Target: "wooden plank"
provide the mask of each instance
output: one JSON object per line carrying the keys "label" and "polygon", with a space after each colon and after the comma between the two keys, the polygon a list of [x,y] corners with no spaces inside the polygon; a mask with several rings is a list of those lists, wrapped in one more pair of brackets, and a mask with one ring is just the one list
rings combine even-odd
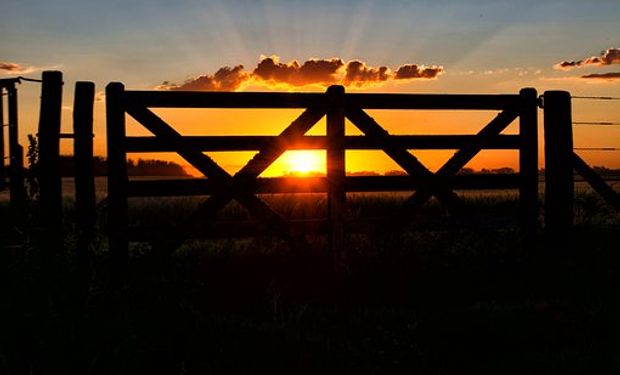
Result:
{"label": "wooden plank", "polygon": [[545,91],[544,96],[544,142],[545,164],[545,199],[544,203],[545,219],[545,230],[553,237],[562,236],[569,231],[573,224],[574,216],[574,175],[572,119],[571,96],[569,92],[563,91]]}
{"label": "wooden plank", "polygon": [[620,194],[616,192],[613,188],[606,183],[604,179],[597,174],[577,154],[573,153],[572,156],[572,161],[575,169],[592,187],[600,195],[611,205],[618,211],[620,211]]}
{"label": "wooden plank", "polygon": [[6,188],[7,176],[7,171],[5,165],[5,130],[4,102],[4,87],[0,85],[0,191],[2,191]]}
{"label": "wooden plank", "polygon": [[538,226],[538,131],[538,96],[536,90],[532,88],[525,88],[520,91],[519,124],[519,132],[522,138],[522,146],[519,153],[519,173],[521,176],[521,184],[519,197],[520,201],[520,222],[525,246],[529,250],[534,241]]}
{"label": "wooden plank", "polygon": [[117,277],[112,280],[118,283],[123,283],[127,277],[128,247],[127,229],[128,223],[127,188],[128,180],[126,155],[124,142],[126,131],[124,99],[123,101],[124,86],[120,83],[114,82],[107,85],[106,90],[106,130],[107,140],[108,192],[109,209],[108,214],[109,242],[112,267]]}
{"label": "wooden plank", "polygon": [[62,73],[58,71],[44,71],[42,75],[42,80],[40,114],[38,129],[39,147],[39,156],[38,165],[40,193],[40,206],[42,223],[53,237],[61,237],[54,240],[61,242],[63,228],[62,201],[62,186],[60,168],[60,143],[62,92]]}
{"label": "wooden plank", "polygon": [[155,108],[163,107],[168,108],[302,108],[319,107],[325,104],[326,98],[324,94],[316,93],[281,93],[259,92],[208,92],[186,91],[126,91],[125,96],[126,100],[136,106]]}
{"label": "wooden plank", "polygon": [[[126,91],[126,98],[131,103],[152,108],[162,107],[169,108],[305,108],[324,105],[327,99],[324,94],[310,93],[233,92],[162,91]],[[369,109],[435,109],[458,110],[497,110],[506,109],[517,105],[519,96],[514,94],[494,95],[442,94],[382,94],[345,94],[347,103],[354,107]]]}
{"label": "wooden plank", "polygon": [[[521,138],[517,135],[497,135],[493,137],[484,138],[481,142],[476,135],[389,135],[389,143],[395,147],[409,149],[431,149],[435,150],[444,149],[459,149],[478,142],[483,149],[519,149],[521,145]],[[245,151],[260,150],[276,140],[277,136],[183,136],[184,143],[205,152],[222,151]],[[175,152],[175,143],[168,139],[157,137],[126,137],[127,152]],[[286,145],[286,150],[321,150],[327,148],[327,136],[301,136]],[[345,136],[345,148],[349,150],[380,150],[384,146],[383,141],[364,136]]]}
{"label": "wooden plank", "polygon": [[347,105],[353,108],[372,109],[418,109],[437,110],[441,109],[446,110],[501,110],[518,106],[519,96],[514,94],[498,95],[437,94],[367,94],[346,94]]}
{"label": "wooden plank", "polygon": [[[248,238],[260,236],[279,236],[279,232],[264,227],[264,223],[257,221],[224,221],[220,222],[211,222],[204,226],[198,231],[192,233],[187,239],[196,240],[207,240],[229,238]],[[361,218],[349,219],[344,222],[344,230],[350,234],[361,234],[384,233],[393,229],[391,217],[372,217],[368,218]],[[298,219],[287,221],[287,225],[295,236],[309,235],[323,235],[328,234],[328,221],[324,219]],[[163,232],[167,232],[167,227],[157,226],[144,227],[139,225],[130,228],[130,241],[145,242],[151,241]],[[469,227],[477,229],[482,227],[503,228],[514,225],[511,220],[492,218],[486,221],[474,220],[467,218],[459,224],[459,227]],[[445,230],[445,223],[432,220],[424,223],[417,229],[422,230],[432,229]]]}
{"label": "wooden plank", "polygon": [[[265,223],[260,221],[226,221],[222,222],[210,222],[204,225],[198,230],[188,234],[187,239],[195,239],[240,238],[244,238],[260,236],[279,236],[281,233],[274,227],[265,226]],[[301,220],[290,220],[286,222],[291,234],[297,236],[311,234],[325,234],[327,231],[328,223],[326,219],[305,219]],[[141,227],[137,226],[130,229],[130,241],[152,241],[170,228],[154,227]]]}
{"label": "wooden plank", "polygon": [[[412,176],[417,176],[430,177],[432,182],[433,173],[429,170],[413,155],[405,149],[389,143],[391,139],[389,133],[382,128],[375,120],[359,108],[347,107],[346,116],[367,136],[374,139],[378,142],[382,143],[382,150],[402,168]],[[440,184],[431,183],[428,189],[448,206],[455,209],[460,205],[460,199],[456,194]]]}
{"label": "wooden plank", "polygon": [[[277,236],[280,234],[272,228],[265,228],[264,223],[256,221],[224,221],[220,222],[211,222],[204,226],[198,231],[192,233],[187,239],[200,240],[227,238],[245,238],[261,236]],[[329,224],[328,219],[297,219],[287,221],[287,225],[295,236],[308,235],[323,235],[328,234]],[[344,221],[344,226],[347,233],[369,233],[388,222],[384,218],[366,218],[362,219],[353,219]],[[167,228],[151,226],[152,227],[134,226],[129,232],[131,241],[142,242],[151,241],[159,234],[166,231]]]}
{"label": "wooden plank", "polygon": [[19,142],[18,107],[17,91],[15,87],[15,83],[12,82],[4,87],[7,89],[8,119],[9,153],[9,171],[10,179],[9,183],[10,199],[10,204],[12,212],[19,221],[23,218],[26,202],[24,179],[23,156],[23,149]]}
{"label": "wooden plank", "polygon": [[[409,191],[417,190],[436,180],[454,190],[477,190],[518,189],[521,180],[518,174],[478,174],[474,175],[465,175],[429,177],[394,176],[347,176],[344,183],[346,192],[386,192]],[[128,196],[132,197],[179,196],[200,196],[213,194],[216,190],[209,179],[169,179],[165,180],[142,180],[128,181]],[[248,191],[257,194],[327,193],[328,189],[328,181],[326,177],[274,177],[270,178],[257,178],[254,184],[248,186]]]}
{"label": "wooden plank", "polygon": [[74,153],[74,163],[75,203],[77,232],[77,244],[78,260],[84,271],[88,268],[89,256],[89,248],[95,232],[96,208],[95,183],[93,152],[93,114],[95,87],[93,82],[75,82],[73,113]]}
{"label": "wooden plank", "polygon": [[336,267],[342,269],[346,268],[346,257],[347,259],[345,240],[344,223],[346,212],[345,167],[345,91],[343,86],[330,86],[327,91],[329,107],[327,114],[327,127],[326,132],[328,140],[326,153],[328,189],[327,193],[329,232],[328,237],[330,249],[334,256]]}

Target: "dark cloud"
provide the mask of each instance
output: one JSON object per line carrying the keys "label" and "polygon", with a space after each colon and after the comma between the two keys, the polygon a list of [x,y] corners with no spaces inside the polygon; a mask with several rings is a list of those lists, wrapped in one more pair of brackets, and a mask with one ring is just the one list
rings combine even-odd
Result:
{"label": "dark cloud", "polygon": [[165,81],[157,88],[165,90],[201,91],[234,91],[241,87],[241,85],[249,79],[249,74],[243,71],[243,65],[238,65],[232,68],[230,67],[222,67],[213,75],[205,75],[186,81],[182,84],[176,84]]}
{"label": "dark cloud", "polygon": [[256,79],[276,83],[286,83],[295,86],[302,86],[310,84],[319,84],[328,85],[337,82],[337,76],[338,70],[345,64],[342,60],[337,58],[327,59],[310,59],[301,64],[296,60],[286,63],[280,63],[278,56],[263,57],[254,70],[253,75]]}
{"label": "dark cloud", "polygon": [[575,61],[562,61],[554,66],[554,68],[562,70],[569,70],[580,65],[578,64],[581,62]]}
{"label": "dark cloud", "polygon": [[563,61],[553,66],[555,69],[564,70],[569,70],[575,68],[589,65],[598,66],[605,66],[615,64],[620,64],[620,48],[609,48],[606,50],[601,52],[600,56],[592,56],[581,60],[573,61]]}
{"label": "dark cloud", "polygon": [[8,62],[4,61],[0,61],[0,70],[13,73],[20,73],[25,71],[27,69],[16,63]]}
{"label": "dark cloud", "polygon": [[253,75],[258,78],[266,81],[283,82],[288,82],[291,80],[291,76],[300,69],[299,63],[295,60],[289,63],[280,63],[277,56],[268,57],[262,58],[253,72]]}
{"label": "dark cloud", "polygon": [[381,66],[377,68],[369,67],[365,63],[358,60],[354,60],[347,63],[346,67],[346,71],[344,79],[344,84],[349,85],[362,86],[369,82],[380,82],[387,81],[390,77],[390,72],[389,68],[385,66]]}
{"label": "dark cloud", "polygon": [[590,74],[581,76],[581,78],[586,79],[590,79],[611,80],[616,80],[620,79],[620,72],[610,72],[608,73],[594,74]]}
{"label": "dark cloud", "polygon": [[423,78],[428,79],[435,78],[443,72],[443,67],[439,66],[419,66],[415,64],[406,64],[398,67],[393,78],[398,80],[405,79],[412,79]]}
{"label": "dark cloud", "polygon": [[303,85],[313,83],[319,83],[326,84],[336,83],[336,74],[341,67],[345,65],[342,59],[337,58],[333,58],[329,60],[323,59],[311,59],[307,61],[300,67],[297,79],[298,84]]}
{"label": "dark cloud", "polygon": [[220,68],[214,75],[203,75],[180,84],[165,81],[156,89],[165,90],[224,91],[234,91],[242,88],[250,84],[255,84],[271,86],[280,85],[286,85],[294,87],[300,87],[308,85],[315,85],[328,86],[334,84],[359,87],[393,80],[424,79],[434,78],[443,72],[443,68],[439,66],[427,66],[411,64],[400,66],[395,73],[386,66],[372,67],[359,60],[353,60],[346,63],[341,58],[321,59],[309,59],[302,63],[295,60],[285,63],[280,62],[278,56],[262,57],[252,72],[245,72],[242,65]]}

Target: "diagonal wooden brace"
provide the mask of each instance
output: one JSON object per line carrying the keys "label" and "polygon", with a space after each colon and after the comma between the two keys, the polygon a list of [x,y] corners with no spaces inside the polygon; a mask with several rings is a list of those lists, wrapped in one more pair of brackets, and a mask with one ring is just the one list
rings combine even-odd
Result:
{"label": "diagonal wooden brace", "polygon": [[[367,136],[377,140],[385,146],[381,149],[411,176],[418,176],[431,177],[435,175],[423,165],[417,158],[404,148],[397,146],[392,143],[390,134],[384,129],[370,116],[360,108],[352,108],[348,107],[346,111],[346,117]],[[437,181],[426,188],[430,192],[447,205],[452,208],[457,208],[460,204],[460,199],[457,194]]]}
{"label": "diagonal wooden brace", "polygon": [[[517,112],[513,110],[505,110],[501,112],[480,131],[477,134],[477,141],[459,150],[434,174],[439,177],[448,177],[455,174],[471,160],[474,156],[480,152],[487,139],[497,135],[507,127],[517,116]],[[409,197],[405,203],[408,210],[414,212],[418,210],[433,194],[433,190],[426,188],[422,188]]]}
{"label": "diagonal wooden brace", "polygon": [[276,215],[267,205],[258,198],[252,194],[234,189],[230,190],[230,185],[232,178],[229,174],[210,158],[199,150],[184,144],[183,137],[160,118],[148,109],[143,107],[128,107],[127,112],[155,135],[170,139],[175,143],[175,147],[178,154],[195,167],[202,173],[213,181],[216,192],[213,196],[236,198],[253,213],[263,218]]}

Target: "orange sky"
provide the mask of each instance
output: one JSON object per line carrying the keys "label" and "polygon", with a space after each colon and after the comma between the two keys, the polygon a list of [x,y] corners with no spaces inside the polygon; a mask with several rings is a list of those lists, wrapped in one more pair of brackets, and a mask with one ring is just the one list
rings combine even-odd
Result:
{"label": "orange sky", "polygon": [[[259,109],[156,109],[155,112],[181,133],[185,135],[277,135],[300,114],[303,110]],[[392,134],[474,134],[484,127],[496,112],[492,111],[440,111],[368,110],[367,112],[381,125]],[[347,172],[374,171],[381,173],[390,170],[400,170],[400,167],[381,151],[347,151]],[[324,173],[325,151],[286,152],[280,159],[264,172],[262,176],[272,176],[298,171],[301,157],[313,163],[313,169]],[[480,153],[468,166],[475,169],[509,167],[517,168],[518,156],[516,151],[487,150]],[[254,152],[212,152],[210,156],[231,173],[239,169],[253,156]],[[412,150],[411,152],[416,156],[431,170],[437,170],[456,150]],[[128,134],[147,136],[151,135],[133,119],[128,118]],[[157,153],[152,155],[136,154],[130,157],[154,157],[184,163],[181,159],[172,154]],[[325,135],[325,116],[306,134],[311,135]],[[346,135],[358,135],[362,134],[354,125],[346,120]],[[517,132],[516,121],[503,133],[508,134]]]}
{"label": "orange sky", "polygon": [[[0,42],[0,78],[21,75],[38,78],[42,70],[60,70],[64,72],[63,132],[70,133],[74,82],[80,80],[94,81],[100,100],[108,82],[123,82],[128,89],[145,90],[161,89],[263,91],[324,91],[329,84],[347,84],[347,92],[459,93],[516,94],[522,87],[535,87],[540,94],[546,90],[565,90],[576,96],[620,96],[620,1],[563,1],[511,0],[491,2],[485,0],[457,1],[330,1],[294,2],[279,0],[243,2],[138,1],[126,2],[122,13],[114,2],[88,2],[73,0],[58,2],[35,0],[2,3],[3,36]],[[255,110],[226,110],[192,111],[163,110],[158,112],[184,134],[277,134],[301,111]],[[494,114],[487,112],[369,111],[390,132],[404,134],[475,134]],[[574,126],[575,146],[620,148],[620,126]],[[22,144],[27,145],[27,134],[36,134],[40,88],[32,82],[19,85]],[[573,120],[620,122],[620,101],[575,100]],[[370,170],[381,172],[398,168],[380,152],[348,152],[348,171]],[[473,168],[517,167],[516,152],[484,151],[468,165]],[[620,168],[620,151],[577,151],[589,164]],[[103,100],[95,102],[95,153],[105,155],[105,110]],[[453,152],[413,151],[431,169],[437,169]],[[212,154],[228,171],[236,171],[252,155]],[[265,174],[277,175],[295,168],[286,155]],[[182,162],[177,156],[156,154],[150,156]],[[71,141],[63,139],[61,149],[70,154]],[[541,141],[539,167],[545,167]],[[321,123],[311,134],[321,134]],[[137,127],[128,134],[139,134]]]}

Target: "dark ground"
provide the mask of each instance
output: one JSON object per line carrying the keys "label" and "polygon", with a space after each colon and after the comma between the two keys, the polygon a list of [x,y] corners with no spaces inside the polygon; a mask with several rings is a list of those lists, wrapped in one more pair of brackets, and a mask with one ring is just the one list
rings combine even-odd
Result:
{"label": "dark ground", "polygon": [[164,266],[154,259],[145,244],[132,247],[128,283],[118,288],[112,282],[104,237],[95,242],[91,276],[87,280],[77,267],[71,226],[64,250],[53,256],[45,255],[46,244],[35,229],[27,226],[11,231],[13,221],[3,206],[0,269],[0,374],[119,374],[294,373],[312,373],[531,374],[620,374],[620,300],[618,294],[620,267],[620,219],[594,197],[585,196],[577,204],[577,225],[572,233],[566,233],[566,248],[552,248],[540,234],[536,245],[522,246],[517,229],[452,226],[427,228],[409,227],[390,234],[378,233],[349,236],[349,272],[335,272],[323,238],[307,238],[305,245],[293,246],[272,237],[187,243]]}

